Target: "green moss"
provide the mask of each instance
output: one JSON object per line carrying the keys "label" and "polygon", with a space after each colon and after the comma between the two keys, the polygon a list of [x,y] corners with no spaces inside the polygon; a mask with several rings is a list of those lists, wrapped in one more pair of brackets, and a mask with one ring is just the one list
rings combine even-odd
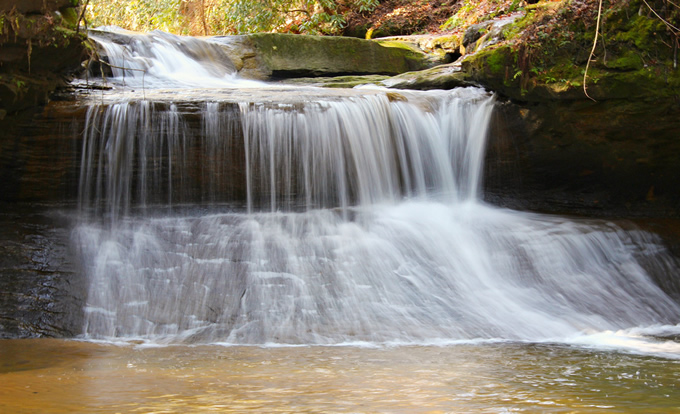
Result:
{"label": "green moss", "polygon": [[461,41],[461,36],[459,35],[448,35],[444,36],[440,36],[435,39],[435,44],[439,45],[443,45],[450,44],[460,45]]}
{"label": "green moss", "polygon": [[510,40],[516,38],[520,34],[528,27],[532,25],[536,22],[536,17],[537,15],[534,10],[527,10],[526,14],[522,17],[516,20],[512,23],[506,26],[503,30],[503,35],[505,39]]}
{"label": "green moss", "polygon": [[643,16],[636,15],[625,22],[620,20],[620,24],[614,28],[618,29],[613,36],[613,41],[632,43],[639,49],[644,49],[649,47],[654,41],[658,33],[666,31],[663,23],[660,19],[650,18]]}
{"label": "green moss", "polygon": [[491,53],[487,59],[487,64],[490,71],[494,74],[500,74],[505,72],[506,64],[506,58],[503,54],[497,53]]}
{"label": "green moss", "polygon": [[580,86],[583,78],[584,67],[575,65],[571,59],[567,57],[561,57],[552,65],[542,71],[538,71],[536,78],[537,82],[543,82],[548,84],[553,83],[563,84],[569,86]]}
{"label": "green moss", "polygon": [[476,66],[488,75],[496,77],[503,77],[507,78],[507,75],[515,72],[516,60],[516,53],[508,46],[502,46],[500,47],[489,47],[478,52],[471,58],[479,62]]}
{"label": "green moss", "polygon": [[471,0],[467,0],[459,10],[444,23],[441,27],[441,29],[446,30],[454,30],[463,26],[467,23],[467,15],[471,13],[475,8],[477,6],[475,2]]}
{"label": "green moss", "polygon": [[522,8],[521,6],[523,2],[522,0],[513,0],[513,1],[506,12],[507,13],[509,14],[512,13],[522,10]]}
{"label": "green moss", "polygon": [[[505,27],[502,34],[504,40],[499,44],[466,56],[462,65],[462,71],[470,76],[471,80],[513,99],[532,102],[563,100],[583,101],[591,104],[583,92],[583,82],[586,64],[595,36],[595,10],[581,2],[563,1],[540,1],[536,4],[525,6],[526,14]],[[673,44],[675,40],[662,21],[649,12],[642,0],[632,0],[623,2],[616,2],[607,8],[600,27],[602,36],[588,70],[587,83],[588,94],[599,101],[614,100],[643,100],[650,102],[656,99],[677,102],[680,96],[680,70],[673,68]],[[472,0],[466,0],[464,8],[450,20],[451,24],[465,15],[465,7],[471,4]]]}
{"label": "green moss", "polygon": [[638,52],[629,51],[625,52],[623,56],[616,57],[616,58],[605,63],[606,67],[611,69],[624,71],[639,70],[644,67],[644,63]]}
{"label": "green moss", "polygon": [[79,14],[75,8],[69,7],[70,8],[65,8],[61,10],[62,18],[63,16],[63,21],[66,25],[66,26],[70,28],[75,29],[78,23]]}
{"label": "green moss", "polygon": [[469,74],[469,80],[477,83],[508,96],[518,97],[522,94],[520,93],[522,77],[514,75],[518,72],[517,63],[517,52],[507,45],[486,48],[466,57],[462,63],[462,72]]}
{"label": "green moss", "polygon": [[425,68],[428,64],[425,54],[406,47],[384,47],[375,42],[353,38],[339,37],[260,33],[249,36],[263,63],[277,76],[300,76],[349,73],[356,74],[370,73],[387,74],[396,74]]}
{"label": "green moss", "polygon": [[59,37],[60,37],[67,40],[74,37],[78,36],[78,33],[74,30],[68,27],[60,26],[55,26],[54,29],[55,33],[59,35]]}

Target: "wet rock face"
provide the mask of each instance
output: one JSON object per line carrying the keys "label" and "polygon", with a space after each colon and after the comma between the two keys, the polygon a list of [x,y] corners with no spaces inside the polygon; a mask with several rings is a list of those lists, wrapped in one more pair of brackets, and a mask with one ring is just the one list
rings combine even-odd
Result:
{"label": "wet rock face", "polygon": [[77,168],[79,161],[78,150],[81,145],[78,134],[78,124],[71,121],[79,115],[78,111],[56,102],[48,106],[43,113],[34,116],[30,113],[11,117],[12,127],[2,131],[3,136],[0,140],[0,202],[22,202],[59,203],[75,199],[77,192]]}
{"label": "wet rock face", "polygon": [[63,73],[79,66],[84,52],[84,36],[75,32],[78,0],[0,0],[0,17],[3,23],[0,32],[0,148],[0,338],[48,336],[57,337],[72,337],[82,331],[83,284],[70,259],[70,231],[67,222],[36,204],[29,204],[24,201],[55,203],[72,197],[76,173],[69,173],[75,154],[71,147],[73,134],[61,121],[56,121],[49,111],[39,116],[41,106],[48,102],[50,93],[63,83]]}
{"label": "wet rock face", "polygon": [[0,338],[33,337],[43,336],[58,337],[71,337],[80,333],[82,329],[82,316],[85,294],[85,285],[69,258],[69,237],[70,233],[65,220],[52,213],[48,214],[37,208],[22,204],[9,204],[3,203],[0,215]]}
{"label": "wet rock face", "polygon": [[676,131],[680,130],[680,120],[675,116],[680,110],[677,103],[660,101],[655,105],[645,102],[630,102],[623,99],[596,103],[588,101],[547,102],[531,104],[507,103],[499,108],[495,130],[491,135],[487,165],[487,183],[488,197],[503,205],[542,211],[610,217],[677,217],[680,212],[680,195],[677,190],[680,178],[680,146]]}
{"label": "wet rock face", "polygon": [[43,336],[58,337],[72,337],[82,331],[82,309],[85,296],[84,285],[70,258],[70,230],[68,220],[54,211],[66,206],[75,196],[77,181],[77,150],[73,132],[65,121],[75,115],[71,112],[63,111],[63,120],[50,109],[35,117],[29,112],[9,117],[13,127],[4,129],[0,141],[0,338],[33,337]]}

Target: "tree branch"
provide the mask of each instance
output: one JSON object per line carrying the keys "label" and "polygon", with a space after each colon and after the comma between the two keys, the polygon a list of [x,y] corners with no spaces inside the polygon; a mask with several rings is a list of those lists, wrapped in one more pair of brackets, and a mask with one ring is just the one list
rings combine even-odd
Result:
{"label": "tree branch", "polygon": [[599,35],[599,29],[601,20],[602,8],[603,0],[599,0],[598,14],[595,32],[595,37],[593,42],[593,46],[590,53],[586,66],[584,74],[583,83],[583,90],[586,97],[596,103],[596,100],[589,95],[587,91],[587,76],[591,61],[597,46],[597,42]]}
{"label": "tree branch", "polygon": [[680,31],[677,27],[674,26],[663,18],[648,4],[646,0],[642,0],[657,18],[658,18],[670,29],[673,34],[677,36]]}
{"label": "tree branch", "polygon": [[88,5],[90,0],[87,0],[83,6],[80,14],[76,24],[76,34],[80,33],[79,32],[80,26],[80,22],[83,21]]}

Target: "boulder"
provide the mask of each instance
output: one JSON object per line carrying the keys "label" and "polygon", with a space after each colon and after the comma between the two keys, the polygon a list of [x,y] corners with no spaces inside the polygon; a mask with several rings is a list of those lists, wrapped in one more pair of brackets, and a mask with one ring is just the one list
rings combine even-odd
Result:
{"label": "boulder", "polygon": [[247,36],[247,42],[255,53],[258,65],[252,73],[258,72],[266,77],[277,78],[289,78],[311,76],[359,75],[371,74],[394,75],[410,71],[425,69],[429,65],[426,54],[405,46],[397,45],[384,46],[375,42],[354,38],[281,34],[261,33]]}
{"label": "boulder", "polygon": [[477,41],[486,33],[493,22],[491,21],[487,21],[482,23],[474,24],[467,28],[463,37],[462,45],[465,49],[467,53],[471,53],[475,51]]}

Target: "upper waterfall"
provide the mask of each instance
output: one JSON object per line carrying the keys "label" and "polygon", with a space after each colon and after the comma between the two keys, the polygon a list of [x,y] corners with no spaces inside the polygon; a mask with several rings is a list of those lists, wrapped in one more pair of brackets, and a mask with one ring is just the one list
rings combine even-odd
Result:
{"label": "upper waterfall", "polygon": [[159,31],[148,33],[137,33],[114,27],[105,27],[89,31],[89,38],[94,41],[103,59],[100,64],[94,66],[101,72],[113,75],[107,81],[131,87],[142,88],[229,87],[250,85],[255,82],[240,79],[236,74],[236,69],[232,60],[221,45],[202,39],[175,35]]}

